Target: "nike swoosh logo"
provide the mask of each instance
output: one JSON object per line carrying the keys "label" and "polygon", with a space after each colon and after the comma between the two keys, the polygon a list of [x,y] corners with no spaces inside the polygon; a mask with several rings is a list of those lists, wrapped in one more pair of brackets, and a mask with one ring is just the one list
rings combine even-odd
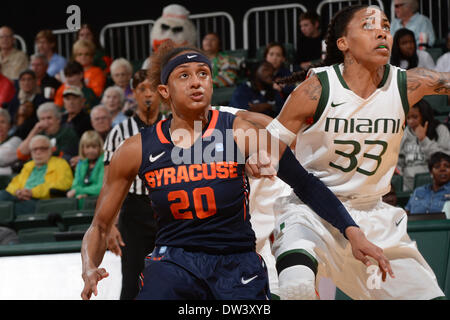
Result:
{"label": "nike swoosh logo", "polygon": [[331,104],[331,108],[332,106],[333,108],[341,105],[345,103],[346,102],[335,104],[333,101]]}
{"label": "nike swoosh logo", "polygon": [[241,280],[241,283],[245,285],[256,279],[258,276],[259,275],[257,275],[253,277],[248,279],[244,279],[242,276]]}
{"label": "nike swoosh logo", "polygon": [[162,153],[154,157],[152,156],[154,155],[150,155],[149,160],[152,164],[154,162],[156,161],[160,158],[166,153],[164,152],[162,152]]}
{"label": "nike swoosh logo", "polygon": [[193,56],[187,55],[187,58],[190,59],[197,57],[197,55],[191,55]]}
{"label": "nike swoosh logo", "polygon": [[401,222],[406,216],[407,215],[403,215],[403,217],[397,222],[395,222],[396,226],[397,228]]}

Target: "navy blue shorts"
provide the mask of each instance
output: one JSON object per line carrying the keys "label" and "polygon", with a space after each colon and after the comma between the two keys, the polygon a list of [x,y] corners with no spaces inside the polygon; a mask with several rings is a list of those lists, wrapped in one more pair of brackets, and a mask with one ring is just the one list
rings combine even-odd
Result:
{"label": "navy blue shorts", "polygon": [[146,258],[145,267],[140,280],[140,291],[136,299],[141,300],[261,300],[267,300],[270,296],[267,269],[263,260],[255,251],[220,255],[188,251],[181,248],[169,247],[156,247],[151,255]]}

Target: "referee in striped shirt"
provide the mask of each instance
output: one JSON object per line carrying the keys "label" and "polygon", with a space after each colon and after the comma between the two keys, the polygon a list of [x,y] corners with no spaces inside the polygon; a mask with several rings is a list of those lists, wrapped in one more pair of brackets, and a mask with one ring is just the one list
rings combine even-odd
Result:
{"label": "referee in striped shirt", "polygon": [[[136,176],[124,201],[118,217],[117,227],[113,227],[108,238],[108,248],[114,253],[121,256],[122,268],[122,287],[120,300],[130,300],[135,298],[139,291],[138,281],[139,275],[143,270],[145,257],[154,249],[157,227],[156,221],[148,195],[149,194],[140,178]],[[159,108],[160,101],[158,93],[153,93],[150,89],[150,83],[147,78],[147,70],[138,70],[131,80],[131,85],[137,104],[136,114],[115,126],[107,136],[104,146],[105,177],[107,177],[108,167],[114,152],[126,139],[138,133],[142,129],[152,125],[163,118]]]}

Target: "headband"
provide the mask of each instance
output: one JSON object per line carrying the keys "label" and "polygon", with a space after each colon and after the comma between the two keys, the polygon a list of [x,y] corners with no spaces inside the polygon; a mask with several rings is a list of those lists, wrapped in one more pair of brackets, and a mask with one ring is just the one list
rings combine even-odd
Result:
{"label": "headband", "polygon": [[166,85],[169,77],[173,70],[178,66],[185,63],[196,62],[204,63],[208,65],[209,68],[212,72],[212,68],[210,60],[204,55],[198,52],[190,52],[178,56],[171,60],[164,66],[162,70],[160,79],[162,84]]}

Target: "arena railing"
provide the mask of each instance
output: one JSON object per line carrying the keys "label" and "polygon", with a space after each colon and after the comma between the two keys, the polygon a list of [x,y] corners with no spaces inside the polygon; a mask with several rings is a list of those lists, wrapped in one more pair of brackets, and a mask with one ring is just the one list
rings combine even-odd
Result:
{"label": "arena railing", "polygon": [[376,5],[380,7],[380,9],[384,11],[384,6],[382,0],[323,0],[317,5],[316,12],[321,18],[322,27],[327,26],[329,22],[332,18],[335,13],[336,13],[344,7],[353,5],[362,4]]}
{"label": "arena railing", "polygon": [[[298,3],[287,4],[270,6],[265,6],[252,8],[245,13],[243,20],[243,43],[244,49],[257,49],[268,44],[269,42],[274,41],[284,43],[292,43],[295,49],[297,45],[298,19],[300,12],[306,12],[307,8],[303,5]],[[254,41],[250,42],[250,33]]]}
{"label": "arena railing", "polygon": [[57,50],[56,52],[61,55],[68,59],[70,59],[72,52],[72,46],[75,41],[76,41],[77,31],[74,31],[66,29],[59,29],[57,30],[52,30],[53,34],[56,36],[57,40]]}
{"label": "arena railing", "polygon": [[[27,53],[27,48],[25,40],[20,35],[14,34],[14,37],[16,42],[16,47],[20,50],[26,53]],[[17,45],[18,43],[19,45],[18,47]]]}

